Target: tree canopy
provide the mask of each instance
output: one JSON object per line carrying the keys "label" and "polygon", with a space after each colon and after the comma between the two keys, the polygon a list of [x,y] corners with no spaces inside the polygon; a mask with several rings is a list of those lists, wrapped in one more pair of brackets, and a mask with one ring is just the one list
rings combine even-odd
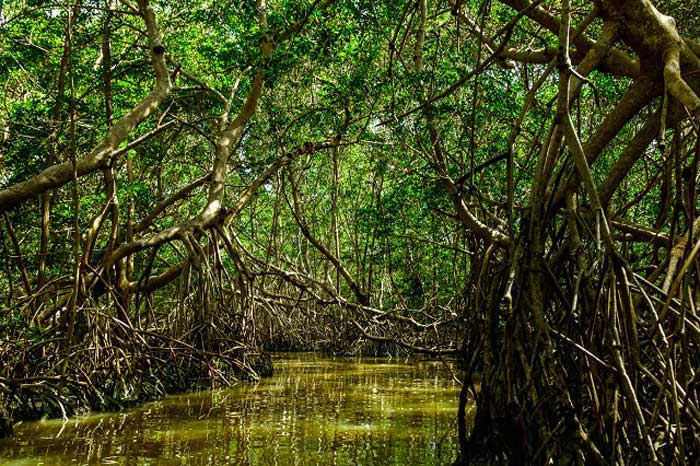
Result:
{"label": "tree canopy", "polygon": [[[270,368],[266,350],[283,349],[425,353],[458,358],[464,370],[459,418],[460,464],[504,458],[512,464],[543,464],[553,457],[562,464],[691,464],[697,460],[700,407],[697,384],[700,345],[697,182],[700,156],[700,12],[690,2],[637,0],[351,0],[259,0],[255,2],[122,0],[49,2],[16,0],[0,3],[0,197],[2,252],[0,259],[0,420],[69,412],[80,407],[107,409],[192,387],[264,375]],[[467,399],[476,399],[476,418],[466,419]]]}

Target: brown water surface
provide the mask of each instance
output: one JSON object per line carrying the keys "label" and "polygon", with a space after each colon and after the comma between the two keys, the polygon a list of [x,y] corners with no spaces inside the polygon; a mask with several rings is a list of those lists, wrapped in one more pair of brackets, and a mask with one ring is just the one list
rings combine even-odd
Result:
{"label": "brown water surface", "polygon": [[85,464],[152,465],[355,465],[447,465],[454,460],[458,388],[441,362],[325,357],[314,354],[285,354],[275,356],[275,375],[256,384],[242,384],[226,389],[177,395],[122,413],[99,414],[63,422],[59,420],[25,423],[16,428],[14,437],[0,441],[0,465],[78,465]]}

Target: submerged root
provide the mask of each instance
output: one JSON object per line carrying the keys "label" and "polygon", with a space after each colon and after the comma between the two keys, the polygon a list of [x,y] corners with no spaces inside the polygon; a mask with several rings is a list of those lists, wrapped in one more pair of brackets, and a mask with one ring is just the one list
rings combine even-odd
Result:
{"label": "submerged root", "polygon": [[[489,282],[485,299],[478,304],[473,321],[486,335],[478,348],[474,342],[464,357],[479,351],[483,354],[497,354],[498,358],[471,358],[465,383],[471,384],[471,373],[481,373],[480,390],[475,397],[477,412],[475,422],[468,435],[463,434],[459,465],[499,464],[520,465],[549,464],[553,459],[559,464],[675,464],[681,458],[694,465],[700,442],[696,434],[700,418],[697,368],[700,364],[697,349],[700,327],[695,308],[697,298],[689,287],[678,299],[673,299],[651,283],[645,281],[612,253],[606,256],[579,279],[563,271],[576,270],[573,264],[560,264],[559,274],[544,273],[538,278],[530,265],[529,271],[522,270],[517,283],[513,313],[488,296],[500,296],[505,278],[494,276]],[[567,297],[575,297],[574,305]]]}
{"label": "submerged root", "polygon": [[[58,324],[39,334],[32,334],[35,330],[18,326],[0,348],[0,358],[4,363],[0,370],[0,437],[12,434],[12,422],[50,417],[67,417],[89,411],[109,411],[122,409],[142,402],[161,398],[170,393],[227,386],[243,380],[257,380],[272,373],[271,356],[230,337],[240,331],[233,312],[230,323],[226,319],[193,321],[192,312],[184,308],[175,313],[150,311],[152,321],[129,323],[116,318],[108,309],[84,306],[80,311],[80,330],[71,342]],[[184,323],[177,320],[187,318]]]}

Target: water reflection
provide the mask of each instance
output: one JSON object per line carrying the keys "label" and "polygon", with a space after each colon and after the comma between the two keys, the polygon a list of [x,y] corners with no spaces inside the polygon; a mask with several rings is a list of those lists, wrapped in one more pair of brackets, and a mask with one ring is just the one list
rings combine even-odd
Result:
{"label": "water reflection", "polygon": [[300,355],[280,355],[275,361],[276,375],[255,385],[242,384],[231,389],[176,395],[125,413],[94,415],[64,424],[60,421],[26,423],[18,427],[13,438],[0,441],[0,465],[32,465],[118,464],[123,465],[198,465],[221,464],[260,465],[450,465],[455,453],[455,418],[458,387],[441,364],[434,362],[387,363],[383,360],[366,359],[324,358],[311,354]]}

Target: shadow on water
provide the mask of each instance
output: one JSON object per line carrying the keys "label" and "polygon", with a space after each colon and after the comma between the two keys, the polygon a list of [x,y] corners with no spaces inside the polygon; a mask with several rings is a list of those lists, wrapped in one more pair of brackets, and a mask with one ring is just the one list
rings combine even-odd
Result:
{"label": "shadow on water", "polygon": [[14,437],[0,441],[0,465],[74,465],[78,464],[177,465],[229,464],[248,465],[444,465],[453,462],[456,450],[456,407],[459,388],[440,362],[388,362],[382,359],[322,357],[314,354],[282,354],[275,357],[275,375],[254,385],[246,384],[216,391],[181,394],[125,412],[89,416],[64,423],[56,420],[21,424]]}

